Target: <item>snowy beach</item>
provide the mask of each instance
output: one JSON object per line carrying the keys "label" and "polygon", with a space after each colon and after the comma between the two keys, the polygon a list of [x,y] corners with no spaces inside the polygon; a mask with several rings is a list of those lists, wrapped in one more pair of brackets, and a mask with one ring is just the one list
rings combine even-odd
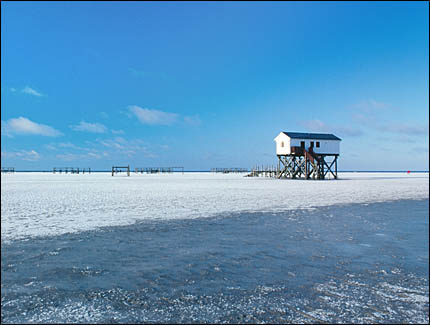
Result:
{"label": "snowy beach", "polygon": [[240,174],[189,173],[162,174],[154,175],[132,173],[130,177],[120,174],[113,177],[108,173],[78,174],[80,175],[43,173],[16,173],[1,175],[1,237],[3,241],[41,236],[57,235],[95,229],[100,227],[126,225],[139,221],[151,219],[161,220],[212,217],[219,214],[246,212],[278,212],[289,210],[355,203],[369,203],[408,199],[429,199],[429,173],[339,173],[339,180],[314,181],[310,180],[283,180],[264,178],[247,178]]}

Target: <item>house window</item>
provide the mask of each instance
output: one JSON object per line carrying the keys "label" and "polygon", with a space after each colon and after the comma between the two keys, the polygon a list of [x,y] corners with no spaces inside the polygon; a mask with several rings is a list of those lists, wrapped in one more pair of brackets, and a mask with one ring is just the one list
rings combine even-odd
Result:
{"label": "house window", "polygon": [[314,141],[311,141],[310,143],[310,147],[312,147],[313,149],[314,145]]}
{"label": "house window", "polygon": [[301,141],[300,145],[301,143],[301,148],[304,148],[305,146],[305,141]]}
{"label": "house window", "polygon": [[316,143],[316,147],[319,148],[320,146],[320,142],[317,141]]}
{"label": "house window", "polygon": [[281,142],[281,147],[284,147],[284,142]]}

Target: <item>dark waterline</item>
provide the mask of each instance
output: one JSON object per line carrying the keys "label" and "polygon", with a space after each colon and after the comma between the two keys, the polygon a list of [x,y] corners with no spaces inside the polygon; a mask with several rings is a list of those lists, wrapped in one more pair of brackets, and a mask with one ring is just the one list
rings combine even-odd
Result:
{"label": "dark waterline", "polygon": [[[383,170],[340,170],[337,172],[342,173],[406,173],[409,171],[407,170],[395,170],[391,171]],[[29,173],[29,172],[46,173],[52,173],[52,170],[16,170],[14,171],[20,173],[24,172]],[[212,171],[208,170],[184,170],[184,173],[213,173]],[[91,170],[91,173],[109,173],[112,171],[110,170]],[[410,170],[410,173],[429,173],[429,171],[414,170]],[[182,173],[182,171],[174,171],[171,173]],[[134,173],[134,170],[130,170],[131,173]],[[88,175],[88,172],[84,173]]]}
{"label": "dark waterline", "polygon": [[110,322],[131,323],[154,322],[172,323],[181,322],[277,323],[300,322],[346,322],[371,323],[428,322],[429,222],[429,200],[401,200],[393,202],[343,205],[278,213],[256,213],[221,215],[217,217],[185,220],[147,221],[128,226],[108,227],[99,230],[51,237],[21,240],[1,245],[2,323],[41,322]]}

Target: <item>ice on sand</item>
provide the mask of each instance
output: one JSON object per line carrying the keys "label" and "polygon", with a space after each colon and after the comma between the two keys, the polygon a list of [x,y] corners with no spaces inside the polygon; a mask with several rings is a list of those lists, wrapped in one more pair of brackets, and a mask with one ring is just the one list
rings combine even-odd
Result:
{"label": "ice on sand", "polygon": [[404,199],[425,199],[429,197],[429,173],[414,174],[384,173],[339,173],[339,180],[331,181],[280,180],[265,178],[247,178],[239,174],[187,173],[150,175],[146,174],[134,174],[130,177],[118,176],[113,177],[108,173],[97,173],[80,175],[41,173],[16,173],[1,176],[1,236],[3,241],[39,236],[47,236],[95,229],[99,227],[125,225],[147,219],[161,219],[210,217],[215,215],[250,211],[277,212],[285,210],[325,206],[337,204],[368,203]]}

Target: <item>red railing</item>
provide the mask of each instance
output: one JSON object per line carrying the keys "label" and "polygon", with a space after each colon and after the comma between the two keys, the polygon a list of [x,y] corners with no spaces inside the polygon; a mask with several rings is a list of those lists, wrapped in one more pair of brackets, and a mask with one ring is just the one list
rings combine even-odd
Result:
{"label": "red railing", "polygon": [[299,146],[292,146],[291,149],[291,154],[303,156],[304,155],[306,159],[311,161],[313,164],[315,161],[314,152],[312,147],[309,147],[308,151],[307,149]]}
{"label": "red railing", "polygon": [[304,148],[297,146],[292,146],[291,149],[291,153],[297,155],[303,155],[304,153]]}

